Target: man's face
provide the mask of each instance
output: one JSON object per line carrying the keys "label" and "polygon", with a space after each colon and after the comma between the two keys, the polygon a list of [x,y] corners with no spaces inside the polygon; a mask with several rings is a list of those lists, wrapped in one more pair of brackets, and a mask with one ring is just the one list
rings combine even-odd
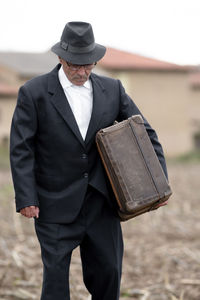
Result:
{"label": "man's face", "polygon": [[74,85],[81,86],[87,81],[89,77],[94,66],[94,64],[89,65],[81,66],[74,65],[67,62],[61,58],[59,56],[59,60],[63,67],[64,72],[70,82],[72,82]]}

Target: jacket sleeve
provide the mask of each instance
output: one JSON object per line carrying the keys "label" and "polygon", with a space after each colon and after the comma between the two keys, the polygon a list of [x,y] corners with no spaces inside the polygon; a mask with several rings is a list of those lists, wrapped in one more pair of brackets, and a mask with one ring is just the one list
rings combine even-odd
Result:
{"label": "jacket sleeve", "polygon": [[35,160],[34,145],[35,137],[37,129],[37,117],[36,110],[33,103],[31,96],[28,92],[24,85],[23,87],[20,88],[18,96],[17,103],[12,120],[10,136],[10,159],[11,169],[13,181],[15,191],[16,209],[18,213],[21,209],[28,206],[39,206],[38,201],[36,189],[36,185],[34,173],[34,164]]}
{"label": "jacket sleeve", "polygon": [[120,81],[117,82],[119,82],[120,100],[120,106],[119,113],[117,121],[121,121],[130,117],[133,115],[139,114],[142,115],[142,116],[144,120],[144,124],[152,144],[162,167],[166,177],[168,180],[168,176],[167,169],[165,159],[162,147],[158,139],[158,137],[155,131],[150,125],[140,111],[136,105],[133,101],[126,93]]}

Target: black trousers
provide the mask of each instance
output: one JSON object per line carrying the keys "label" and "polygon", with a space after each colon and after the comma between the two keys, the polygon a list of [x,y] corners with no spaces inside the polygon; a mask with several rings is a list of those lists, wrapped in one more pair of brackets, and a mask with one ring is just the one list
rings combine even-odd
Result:
{"label": "black trousers", "polygon": [[41,247],[41,252],[44,268],[41,300],[70,300],[69,285],[69,269],[72,251],[78,246],[80,246],[80,250],[82,265],[84,283],[89,292],[92,296],[92,300],[119,300],[123,250],[123,242],[120,221],[116,214],[112,211],[103,195],[91,187],[89,187],[81,210],[77,218],[73,223],[67,224],[57,224],[43,223],[36,219],[35,224],[36,233]]}

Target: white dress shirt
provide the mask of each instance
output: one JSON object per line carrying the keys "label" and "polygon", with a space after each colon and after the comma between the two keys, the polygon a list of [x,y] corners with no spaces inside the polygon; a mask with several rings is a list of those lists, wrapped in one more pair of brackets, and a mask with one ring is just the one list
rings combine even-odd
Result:
{"label": "white dress shirt", "polygon": [[83,138],[84,141],[86,136],[86,135],[91,117],[92,110],[93,104],[93,98],[92,85],[90,80],[86,81],[83,86],[79,86],[75,85],[71,82],[68,79],[64,72],[63,67],[61,67],[58,73],[59,80],[66,96],[70,106],[73,113],[81,134]]}

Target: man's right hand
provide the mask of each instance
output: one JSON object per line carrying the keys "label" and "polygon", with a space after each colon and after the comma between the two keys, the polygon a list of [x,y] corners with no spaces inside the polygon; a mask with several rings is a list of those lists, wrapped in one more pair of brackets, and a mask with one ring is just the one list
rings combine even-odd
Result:
{"label": "man's right hand", "polygon": [[30,207],[26,207],[20,210],[20,213],[24,216],[28,218],[30,218],[34,217],[39,218],[39,207],[35,206],[28,206]]}

